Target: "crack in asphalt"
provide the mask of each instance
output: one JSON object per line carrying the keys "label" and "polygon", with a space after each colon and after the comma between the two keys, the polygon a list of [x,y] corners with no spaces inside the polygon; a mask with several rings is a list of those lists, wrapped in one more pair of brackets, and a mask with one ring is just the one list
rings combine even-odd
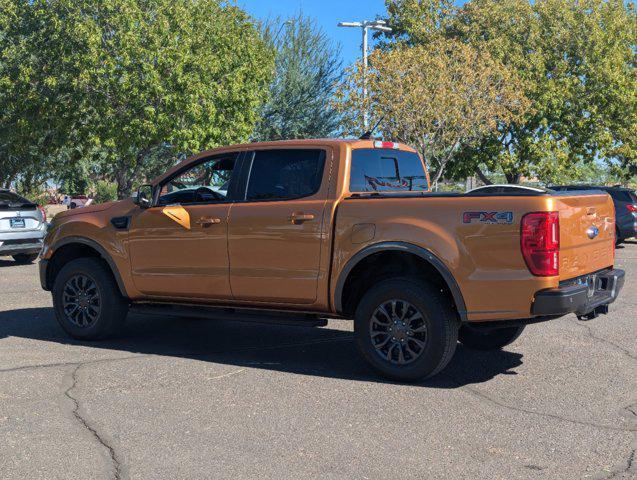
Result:
{"label": "crack in asphalt", "polygon": [[636,432],[637,428],[623,428],[589,422],[563,417],[559,415],[532,410],[507,404],[490,396],[483,392],[468,386],[464,383],[453,377],[447,375],[448,378],[460,388],[479,398],[499,407],[525,414],[531,414],[550,419],[554,419],[569,423],[608,431],[629,432]]}
{"label": "crack in asphalt", "polygon": [[590,337],[608,345],[623,353],[625,355],[634,360],[637,360],[637,356],[625,348],[605,338],[595,335],[595,334],[590,326],[578,320],[573,324],[586,329]]}
{"label": "crack in asphalt", "polygon": [[[10,372],[33,369],[72,366],[74,367],[71,374],[71,385],[63,394],[73,402],[74,407],[71,412],[80,424],[107,450],[113,466],[115,480],[122,480],[122,465],[115,450],[103,437],[81,414],[79,401],[71,395],[71,391],[77,388],[77,373],[82,367],[100,363],[114,362],[139,359],[155,356],[169,356],[188,357],[194,359],[207,357],[211,355],[242,352],[258,350],[268,350],[310,345],[340,341],[349,341],[354,337],[352,336],[313,340],[302,342],[292,342],[267,346],[254,346],[236,349],[226,349],[202,352],[162,352],[158,354],[140,354],[123,357],[98,359],[85,361],[30,365],[5,369],[0,369],[0,373]],[[469,387],[466,383],[443,373],[448,378],[461,389],[480,399],[498,407],[525,414],[530,414],[549,419],[557,420],[577,425],[609,431],[626,432],[637,432],[637,426],[633,428],[624,428],[588,422],[569,418],[554,414],[541,412],[507,404],[477,389]],[[630,352],[608,340],[594,335],[589,326],[577,324],[587,329],[589,336],[617,349],[632,359],[636,359]],[[609,480],[625,473],[631,473],[635,460],[636,450],[634,449],[630,452],[626,463],[626,467],[612,473]],[[632,404],[624,408],[636,417]]]}
{"label": "crack in asphalt", "polygon": [[610,476],[606,477],[606,480],[611,480],[616,478],[620,478],[625,474],[630,474],[634,473],[633,469],[633,465],[635,458],[637,450],[633,449],[629,454],[626,463],[626,467],[624,468],[610,473]]}
{"label": "crack in asphalt", "polygon": [[149,354],[141,354],[139,355],[134,355],[123,357],[98,359],[82,361],[62,362],[43,364],[36,364],[0,369],[0,373],[4,373],[28,370],[34,370],[44,368],[49,368],[70,366],[87,365],[95,363],[103,363],[120,361],[146,357],[151,355]]}
{"label": "crack in asphalt", "polygon": [[[635,459],[637,448],[633,448],[629,453],[626,461],[626,465],[624,469],[620,469],[612,473],[607,479],[608,480],[622,476],[625,474],[631,474],[635,473],[634,466]],[[637,404],[632,405],[628,405],[623,409],[627,411],[632,415],[633,419],[633,423],[637,423],[637,414],[634,409]],[[633,441],[633,445],[637,445],[637,434],[636,432]]]}
{"label": "crack in asphalt", "polygon": [[115,451],[114,447],[105,440],[95,427],[91,426],[86,418],[84,418],[80,412],[80,403],[78,399],[71,394],[72,390],[76,389],[77,385],[77,374],[80,368],[85,364],[79,362],[70,373],[71,385],[64,392],[64,394],[74,405],[71,412],[75,418],[93,437],[97,442],[107,450],[113,469],[113,479],[118,480],[122,479],[121,464]]}

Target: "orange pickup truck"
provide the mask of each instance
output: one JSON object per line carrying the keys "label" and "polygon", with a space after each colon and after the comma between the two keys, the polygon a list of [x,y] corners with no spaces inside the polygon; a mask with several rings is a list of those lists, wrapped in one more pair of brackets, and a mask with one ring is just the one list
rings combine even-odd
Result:
{"label": "orange pickup truck", "polygon": [[329,318],[354,319],[355,340],[362,355],[379,374],[407,382],[441,372],[452,357],[458,341],[473,349],[498,349],[516,340],[526,325],[574,313],[583,320],[606,312],[624,284],[624,272],[614,268],[614,209],[609,195],[597,191],[548,193],[530,191],[497,195],[431,193],[425,164],[414,149],[394,143],[371,140],[309,140],[249,144],[211,150],[188,159],[139,190],[135,198],[63,212],[56,216],[45,240],[39,267],[42,288],[52,291],[55,312],[62,329],[75,338],[89,340],[111,335],[120,328],[129,310],[188,316],[226,316],[233,312],[237,319],[322,325]]}

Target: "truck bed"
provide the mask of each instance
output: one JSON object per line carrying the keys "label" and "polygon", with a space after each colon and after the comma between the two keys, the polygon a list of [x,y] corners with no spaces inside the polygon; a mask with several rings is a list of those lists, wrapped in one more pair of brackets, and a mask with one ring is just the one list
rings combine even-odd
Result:
{"label": "truck bed", "polygon": [[[474,321],[530,317],[534,296],[537,291],[557,287],[560,282],[612,266],[614,247],[614,210],[610,197],[602,191],[549,193],[525,192],[518,194],[484,194],[450,193],[358,194],[347,197],[337,207],[334,251],[342,253],[334,259],[333,271],[338,272],[344,267],[340,258],[348,258],[366,246],[381,242],[406,242],[425,248],[442,261],[452,273],[459,285],[466,304],[467,318]],[[531,274],[521,253],[520,242],[521,219],[528,212],[560,211],[560,275],[551,277],[539,277]],[[586,235],[591,226],[599,231],[593,240]]]}

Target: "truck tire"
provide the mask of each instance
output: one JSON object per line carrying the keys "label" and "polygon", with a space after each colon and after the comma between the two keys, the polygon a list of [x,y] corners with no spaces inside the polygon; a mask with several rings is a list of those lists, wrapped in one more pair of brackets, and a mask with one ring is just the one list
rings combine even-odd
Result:
{"label": "truck tire", "polygon": [[128,301],[122,296],[110,270],[101,260],[94,258],[79,258],[70,262],[61,269],[55,280],[52,291],[54,310],[58,322],[67,334],[76,339],[83,340],[96,340],[111,337],[121,329],[128,312]]}
{"label": "truck tire", "polygon": [[379,282],[368,290],[359,303],[355,315],[355,335],[358,348],[363,357],[377,373],[390,379],[405,382],[411,382],[434,376],[447,366],[455,351],[459,325],[458,317],[449,300],[435,287],[418,279],[406,278],[394,278]]}
{"label": "truck tire", "polygon": [[618,246],[622,244],[624,240],[620,237],[620,233],[619,228],[616,227],[615,238],[615,246]]}
{"label": "truck tire", "polygon": [[33,254],[19,254],[13,255],[13,258],[16,263],[21,264],[30,264],[34,262],[38,257],[39,256],[38,252]]}
{"label": "truck tire", "polygon": [[488,330],[479,329],[467,324],[460,326],[459,335],[459,341],[466,347],[477,350],[493,350],[500,349],[514,342],[521,334],[526,326],[518,326]]}

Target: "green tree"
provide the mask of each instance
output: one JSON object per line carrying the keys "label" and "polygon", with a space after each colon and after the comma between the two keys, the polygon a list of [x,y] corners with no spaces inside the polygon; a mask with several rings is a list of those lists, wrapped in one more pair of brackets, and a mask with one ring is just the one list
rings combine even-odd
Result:
{"label": "green tree", "polygon": [[47,176],[49,164],[49,156],[54,152],[58,134],[53,120],[59,110],[59,104],[47,102],[45,94],[49,88],[43,74],[42,58],[37,52],[47,40],[42,34],[40,23],[29,0],[0,0],[0,187],[7,187],[19,181],[22,187],[32,190]]}
{"label": "green tree", "polygon": [[[483,177],[481,166],[493,171],[502,170],[509,182],[516,183],[524,176],[551,175],[551,168],[560,171],[582,162],[591,162],[598,158],[605,158],[628,175],[636,161],[635,134],[637,99],[637,76],[634,69],[637,51],[635,6],[619,0],[538,0],[532,3],[527,0],[472,0],[459,9],[438,28],[439,35],[458,39],[490,54],[517,73],[525,96],[531,101],[531,107],[522,118],[509,124],[502,124],[476,146],[465,146],[454,159],[453,172],[458,176],[476,173]],[[391,19],[398,31],[416,43],[424,41],[409,11],[399,11]],[[402,2],[389,0],[387,8]]]}
{"label": "green tree", "polygon": [[367,80],[368,96],[364,101],[361,97],[362,77],[361,66],[357,65],[350,73],[338,96],[341,100],[339,107],[346,116],[346,129],[351,133],[361,130],[361,106],[372,113],[373,123],[381,120],[381,129],[386,136],[411,144],[417,147],[432,169],[432,181],[434,185],[441,179],[447,167],[462,146],[471,146],[503,124],[506,125],[522,116],[527,106],[526,98],[520,94],[519,81],[509,70],[487,53],[478,51],[470,45],[458,41],[441,38],[437,41],[411,47],[403,45],[387,50],[377,50],[371,57]]}
{"label": "green tree", "polygon": [[453,0],[387,0],[386,5],[388,17],[387,21],[393,32],[387,37],[411,45],[423,44],[432,42],[442,36],[454,18],[455,9]]}
{"label": "green tree", "polygon": [[104,180],[99,180],[94,184],[95,193],[94,200],[96,204],[112,201],[117,199],[117,185]]}
{"label": "green tree", "polygon": [[262,118],[255,131],[254,138],[260,140],[270,140],[326,137],[334,134],[339,122],[338,115],[331,106],[334,92],[341,77],[340,49],[331,42],[323,30],[317,26],[315,21],[300,13],[284,22],[280,18],[264,27],[264,36],[276,51],[276,62],[274,79],[270,87],[270,98],[261,113]]}
{"label": "green tree", "polygon": [[97,165],[102,176],[116,183],[118,198],[129,195],[134,185],[176,161],[178,156],[213,147],[247,140],[258,118],[258,112],[266,97],[273,67],[272,55],[250,18],[239,8],[217,0],[38,0],[27,3],[38,25],[37,38],[47,38],[30,52],[40,60],[40,81],[49,89],[41,91],[46,102],[59,102],[53,124],[62,131],[60,147],[83,153],[84,157]]}

